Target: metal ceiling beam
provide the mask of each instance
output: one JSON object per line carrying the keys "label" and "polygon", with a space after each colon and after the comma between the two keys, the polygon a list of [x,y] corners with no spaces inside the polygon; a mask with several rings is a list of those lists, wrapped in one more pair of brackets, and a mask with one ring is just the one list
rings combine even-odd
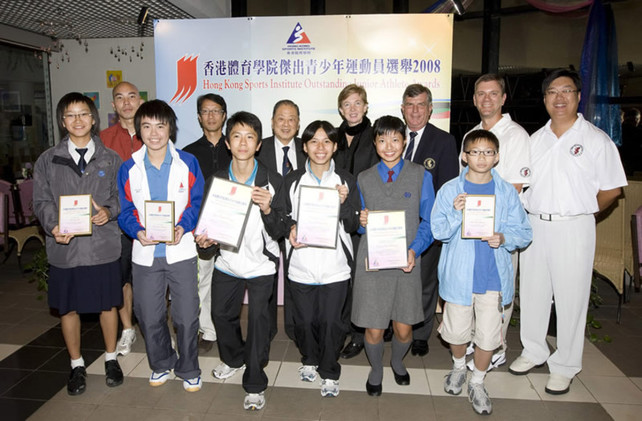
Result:
{"label": "metal ceiling beam", "polygon": [[231,17],[231,0],[169,0],[173,5],[189,14],[195,18],[208,18]]}
{"label": "metal ceiling beam", "polygon": [[3,24],[0,24],[0,42],[4,42],[10,44],[22,47],[44,51],[49,50],[54,51],[58,51],[58,44],[50,37]]}
{"label": "metal ceiling beam", "polygon": [[310,0],[310,14],[313,15],[325,15],[326,9],[326,7],[325,0]]}

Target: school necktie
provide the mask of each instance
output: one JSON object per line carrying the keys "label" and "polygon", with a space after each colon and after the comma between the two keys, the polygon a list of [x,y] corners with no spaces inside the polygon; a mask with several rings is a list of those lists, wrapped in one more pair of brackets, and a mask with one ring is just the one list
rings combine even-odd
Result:
{"label": "school necktie", "polygon": [[414,148],[415,139],[418,133],[413,131],[413,132],[408,133],[410,134],[410,140],[404,159],[409,160],[411,160]]}
{"label": "school necktie", "polygon": [[283,154],[282,172],[282,176],[284,176],[284,177],[289,173],[292,168],[292,166],[287,154],[290,148],[289,146],[285,146],[281,149],[283,149],[284,156]]}
{"label": "school necktie", "polygon": [[389,183],[393,182],[392,176],[394,175],[394,171],[393,170],[389,170],[388,172],[388,176],[387,183]]}
{"label": "school necktie", "polygon": [[80,155],[80,158],[77,165],[81,173],[84,173],[87,164],[84,158],[84,156],[86,153],[88,149],[86,148],[76,148],[76,152]]}

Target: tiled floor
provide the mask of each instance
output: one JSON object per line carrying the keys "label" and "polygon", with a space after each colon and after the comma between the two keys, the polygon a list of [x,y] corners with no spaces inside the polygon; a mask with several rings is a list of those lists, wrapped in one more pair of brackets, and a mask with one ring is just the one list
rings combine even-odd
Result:
{"label": "tiled floor", "polygon": [[[424,358],[408,356],[405,361],[412,379],[410,387],[396,386],[389,366],[385,370],[382,396],[378,398],[367,397],[364,386],[369,368],[364,354],[342,363],[341,392],[338,398],[321,398],[318,383],[303,383],[298,378],[299,354],[294,344],[280,332],[272,343],[269,366],[265,369],[271,382],[266,394],[267,404],[262,411],[250,413],[242,409],[243,393],[240,374],[225,381],[215,380],[210,373],[219,360],[216,348],[200,358],[204,387],[199,393],[185,393],[179,380],[175,380],[160,388],[150,388],[146,379],[150,372],[144,352],[144,343],[140,334],[131,354],[119,359],[127,378],[122,386],[110,389],[104,384],[101,332],[96,320],[87,319],[83,324],[82,347],[89,374],[87,392],[74,398],[67,395],[65,387],[69,369],[69,362],[56,317],[51,316],[37,289],[19,269],[14,253],[0,268],[0,420],[34,420],[239,420],[252,419],[275,420],[413,420],[476,419],[467,398],[447,395],[443,390],[443,377],[451,365],[449,351],[435,336],[430,340],[431,352]],[[599,285],[607,303],[593,313],[604,325],[602,331],[613,337],[613,343],[585,344],[584,368],[574,381],[569,395],[551,396],[543,392],[547,376],[547,367],[537,369],[527,376],[514,376],[508,373],[507,364],[488,374],[486,383],[494,405],[493,420],[642,420],[642,367],[639,356],[642,345],[642,294],[633,294],[631,301],[624,305],[621,325],[615,323],[615,295],[607,285]],[[519,331],[512,327],[509,331],[509,363],[519,354]],[[22,261],[27,263],[36,244],[29,244]],[[385,362],[391,350],[387,344]]]}

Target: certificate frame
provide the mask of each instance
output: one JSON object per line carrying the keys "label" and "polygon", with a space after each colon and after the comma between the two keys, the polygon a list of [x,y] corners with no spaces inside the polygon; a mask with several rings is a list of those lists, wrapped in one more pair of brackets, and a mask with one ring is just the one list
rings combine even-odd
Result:
{"label": "certificate frame", "polygon": [[155,241],[159,243],[173,243],[175,240],[175,206],[174,201],[160,201],[146,200],[144,204],[145,226],[145,234],[148,240]]}
{"label": "certificate frame", "polygon": [[321,248],[336,249],[338,238],[339,217],[341,204],[338,190],[334,188],[311,186],[300,186],[298,198],[297,219],[297,242],[312,247]]}
{"label": "certificate frame", "polygon": [[408,267],[408,246],[406,235],[405,210],[396,210],[394,211],[369,211],[368,216],[368,222],[366,226],[367,246],[366,271],[373,271],[385,269],[398,269]]}
{"label": "certificate frame", "polygon": [[461,239],[479,239],[492,236],[494,234],[495,218],[495,213],[496,195],[466,195],[464,208],[462,212]]}
{"label": "certificate frame", "polygon": [[92,235],[93,229],[93,225],[91,221],[92,213],[92,194],[84,194],[82,195],[59,195],[59,201],[58,226],[60,234],[68,234],[76,236],[83,236]]}
{"label": "certificate frame", "polygon": [[251,211],[252,202],[251,195],[254,187],[219,177],[214,177],[205,196],[195,233],[199,235],[207,232],[207,237],[215,241],[220,245],[229,246],[236,250],[240,247]]}

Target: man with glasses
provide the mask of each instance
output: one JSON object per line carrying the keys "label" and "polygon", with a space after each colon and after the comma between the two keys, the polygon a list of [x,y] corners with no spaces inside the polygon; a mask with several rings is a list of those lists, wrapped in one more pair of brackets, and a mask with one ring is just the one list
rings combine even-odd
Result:
{"label": "man with glasses", "polygon": [[[431,173],[435,192],[446,182],[456,177],[459,172],[458,160],[455,140],[453,136],[428,122],[433,110],[431,91],[425,86],[418,84],[411,84],[404,91],[401,110],[407,126],[406,137],[407,141],[403,158],[421,165]],[[428,341],[433,328],[434,318],[438,296],[438,285],[437,270],[441,248],[441,242],[435,241],[421,257],[422,299],[425,320],[413,327],[413,342],[410,350],[413,355],[424,356],[429,352]]]}
{"label": "man with glasses", "polygon": [[[531,169],[530,186],[522,197],[533,231],[533,243],[521,253],[520,297],[521,317],[520,337],[524,348],[521,355],[511,364],[509,371],[517,376],[527,374],[532,368],[548,363],[550,374],[544,391],[554,395],[568,393],[573,377],[581,370],[586,316],[590,293],[595,245],[595,215],[608,207],[617,199],[627,182],[616,146],[605,133],[587,121],[577,112],[580,99],[581,83],[578,74],[561,68],[550,73],[543,81],[544,104],[550,118],[547,124],[531,136]],[[551,356],[546,339],[552,297],[554,298],[557,317],[557,350]]]}
{"label": "man with glasses", "polygon": [[[227,109],[225,100],[217,94],[209,93],[198,97],[197,102],[197,117],[203,131],[204,136],[182,149],[197,158],[203,176],[206,181],[219,170],[229,166],[231,159],[231,154],[225,144],[225,138],[223,134],[223,128],[227,115]],[[211,314],[211,284],[215,258],[214,254],[199,249],[198,266],[198,278],[200,307],[199,322],[199,353],[206,353],[210,351],[217,338]]]}
{"label": "man with glasses", "polygon": [[[116,151],[124,162],[130,159],[133,153],[139,150],[143,143],[136,135],[134,124],[134,116],[139,107],[143,103],[137,87],[131,83],[124,81],[117,84],[112,91],[112,106],[118,117],[118,123],[100,132],[100,137],[106,147]],[[122,333],[117,345],[117,353],[124,356],[130,353],[132,344],[136,341],[136,332],[133,326],[132,314],[133,310],[132,273],[131,263],[132,259],[132,240],[121,229],[121,267],[123,287],[123,306],[118,310],[123,329]]]}
{"label": "man with glasses", "polygon": [[[494,168],[502,178],[512,184],[520,194],[524,185],[528,183],[530,172],[530,158],[529,135],[520,125],[513,121],[508,113],[502,114],[502,107],[506,101],[505,82],[503,78],[495,74],[484,74],[475,81],[474,89],[473,102],[479,113],[481,120],[469,133],[475,130],[483,129],[491,132],[499,139],[499,160]],[[504,318],[502,328],[502,348],[492,356],[488,371],[506,363],[506,336],[513,309],[513,301],[504,310]],[[518,250],[514,250],[511,255],[515,280],[517,275],[518,261]],[[468,364],[468,368],[473,371],[475,362],[471,359]],[[471,342],[466,354],[472,353],[474,349]]]}

